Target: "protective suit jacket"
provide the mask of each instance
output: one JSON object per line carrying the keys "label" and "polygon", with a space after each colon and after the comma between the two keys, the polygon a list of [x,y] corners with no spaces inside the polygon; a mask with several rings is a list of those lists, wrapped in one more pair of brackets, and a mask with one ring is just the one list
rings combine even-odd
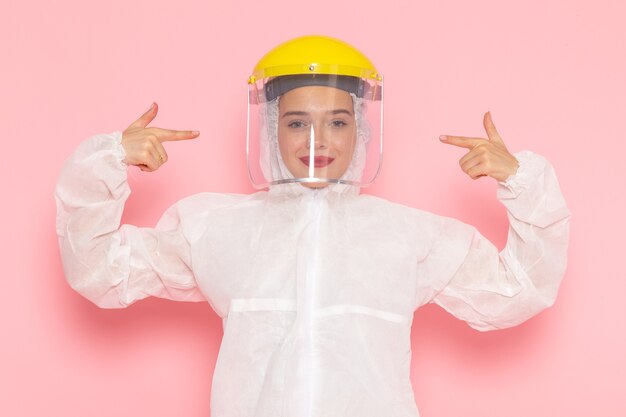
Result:
{"label": "protective suit jacket", "polygon": [[57,231],[65,274],[71,287],[101,308],[122,308],[148,296],[184,301],[207,301],[223,321],[224,334],[214,374],[211,407],[211,417],[412,417],[419,416],[409,378],[411,357],[410,332],[414,310],[427,303],[435,303],[480,331],[516,326],[553,303],[565,268],[570,216],[551,165],[543,157],[527,151],[515,154],[521,164],[516,174],[498,185],[497,197],[507,209],[510,226],[506,247],[500,252],[471,225],[360,193],[354,186],[330,186],[316,190],[297,185],[278,186],[250,195],[202,193],[181,200],[166,211],[154,229],[119,223],[129,191],[121,132],[96,135],[83,142],[65,164],[56,187]]}

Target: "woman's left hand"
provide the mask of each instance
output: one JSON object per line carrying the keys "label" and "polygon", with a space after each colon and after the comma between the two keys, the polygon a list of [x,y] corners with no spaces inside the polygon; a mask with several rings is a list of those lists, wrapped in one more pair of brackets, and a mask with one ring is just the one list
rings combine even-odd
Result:
{"label": "woman's left hand", "polygon": [[440,136],[440,140],[444,143],[469,149],[471,150],[458,161],[462,169],[470,178],[475,179],[485,176],[489,176],[499,181],[504,181],[510,176],[515,174],[519,166],[517,159],[508,151],[502,139],[498,133],[492,121],[490,112],[486,112],[484,116],[483,123],[489,139],[457,136],[444,135]]}

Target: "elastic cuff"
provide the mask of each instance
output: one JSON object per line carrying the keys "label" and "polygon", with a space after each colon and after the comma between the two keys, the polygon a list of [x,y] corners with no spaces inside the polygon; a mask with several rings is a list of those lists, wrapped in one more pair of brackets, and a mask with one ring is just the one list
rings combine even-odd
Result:
{"label": "elastic cuff", "polygon": [[116,158],[124,168],[128,167],[129,165],[124,162],[126,155],[125,149],[121,143],[122,139],[122,132],[120,131],[116,131],[111,134],[114,136],[115,142],[115,146],[113,150],[115,154]]}
{"label": "elastic cuff", "polygon": [[514,154],[519,163],[518,171],[515,174],[510,176],[504,181],[499,181],[498,194],[498,198],[513,198],[519,195],[520,193],[529,188],[532,183],[544,170],[545,162],[543,157],[530,151],[523,151]]}

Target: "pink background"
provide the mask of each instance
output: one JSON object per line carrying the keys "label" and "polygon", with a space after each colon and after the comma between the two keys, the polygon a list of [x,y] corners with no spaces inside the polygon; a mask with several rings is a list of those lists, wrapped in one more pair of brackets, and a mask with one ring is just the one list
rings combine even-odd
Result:
{"label": "pink background", "polygon": [[250,192],[244,165],[246,77],[257,60],[273,46],[292,37],[316,32],[342,38],[364,51],[386,77],[386,162],[379,181],[366,192],[472,223],[501,247],[505,243],[506,213],[495,199],[495,184],[491,179],[469,180],[456,165],[464,150],[440,144],[436,137],[443,133],[485,137],[481,115],[490,109],[496,126],[511,151],[529,149],[547,156],[556,169],[573,216],[569,267],[555,306],[517,328],[479,334],[433,305],[415,313],[412,381],[422,416],[625,416],[626,316],[623,243],[625,202],[623,161],[626,108],[626,8],[621,0],[507,2],[492,0],[351,2],[334,0],[253,2],[149,1],[3,1],[0,19],[1,66],[0,91],[2,207],[2,299],[0,359],[0,416],[208,416],[212,373],[221,338],[221,323],[208,304],[144,300],[124,310],[101,310],[72,291],[63,278],[55,234],[53,189],[62,163],[83,139],[97,133],[124,129],[156,100],[161,107],[154,126],[202,131],[198,140],[166,144],[171,161],[154,174],[131,169],[132,194],[123,221],[151,227],[168,206],[188,194],[204,191]]}

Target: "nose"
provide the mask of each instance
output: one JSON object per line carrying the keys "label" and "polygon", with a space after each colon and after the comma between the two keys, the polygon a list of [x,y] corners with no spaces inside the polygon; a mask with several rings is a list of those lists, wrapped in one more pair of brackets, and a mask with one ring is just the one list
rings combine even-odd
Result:
{"label": "nose", "polygon": [[309,138],[307,142],[307,149],[309,149],[313,146],[315,150],[320,149],[325,149],[328,147],[327,136],[322,128],[315,128],[311,124]]}

